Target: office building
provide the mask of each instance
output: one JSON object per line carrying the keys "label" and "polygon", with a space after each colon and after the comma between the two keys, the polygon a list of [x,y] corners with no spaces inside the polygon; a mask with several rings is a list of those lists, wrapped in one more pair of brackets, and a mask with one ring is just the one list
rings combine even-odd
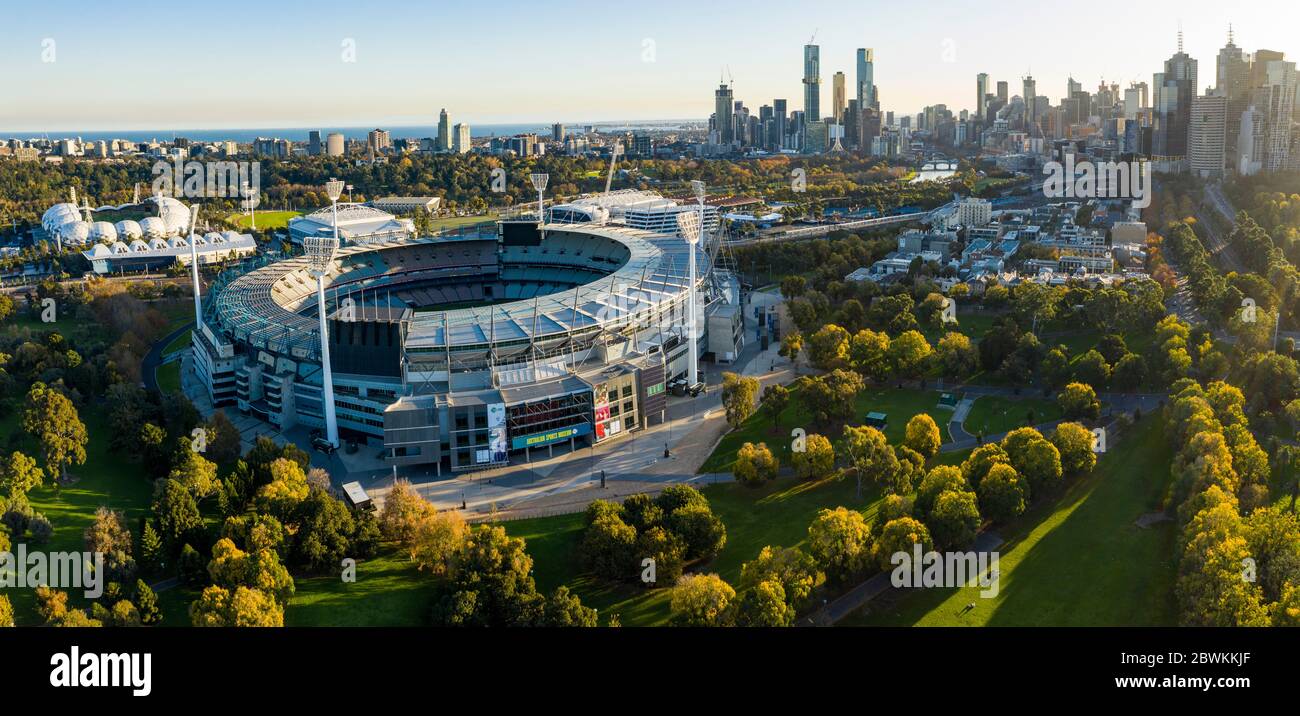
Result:
{"label": "office building", "polygon": [[1226,160],[1226,128],[1228,112],[1228,96],[1216,93],[1199,96],[1193,99],[1191,107],[1188,146],[1189,167],[1193,173],[1205,178],[1222,176]]}
{"label": "office building", "polygon": [[447,152],[452,150],[451,123],[445,108],[440,111],[438,127],[437,141],[435,146],[437,152]]}
{"label": "office building", "polygon": [[845,76],[843,72],[837,72],[833,75],[832,88],[832,106],[833,116],[836,124],[842,124],[846,107],[845,82]]}
{"label": "office building", "polygon": [[804,45],[804,70],[803,74],[804,94],[804,115],[807,121],[819,121],[822,117],[820,106],[820,49],[818,45]]}
{"label": "office building", "polygon": [[874,81],[874,51],[870,48],[858,48],[856,55],[856,95],[861,108],[879,108]]}

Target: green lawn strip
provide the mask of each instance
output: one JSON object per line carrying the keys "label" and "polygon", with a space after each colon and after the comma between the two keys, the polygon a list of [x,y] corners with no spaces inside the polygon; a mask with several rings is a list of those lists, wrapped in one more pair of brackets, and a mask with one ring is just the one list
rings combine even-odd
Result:
{"label": "green lawn strip", "polygon": [[[995,598],[980,598],[980,587],[885,594],[872,612],[854,614],[846,625],[901,625],[1092,626],[1171,625],[1176,622],[1173,600],[1175,527],[1168,521],[1142,530],[1133,523],[1142,514],[1157,509],[1170,477],[1171,451],[1164,439],[1160,419],[1148,416],[1136,425],[1115,450],[1104,455],[1092,475],[1069,483],[1060,498],[1035,506],[1014,525],[1000,530],[1007,541],[1000,550],[1000,592]],[[975,604],[973,610],[963,613],[966,604]]]}
{"label": "green lawn strip", "polygon": [[192,329],[183,332],[178,335],[163,348],[161,355],[166,356],[176,351],[189,347],[191,341]]}
{"label": "green lawn strip", "polygon": [[[290,219],[303,215],[299,211],[258,211],[255,218],[258,230],[279,229],[286,228]],[[227,220],[232,222],[241,229],[250,229],[254,217],[241,213],[228,214]]]}
{"label": "green lawn strip", "polygon": [[181,363],[178,361],[172,361],[158,367],[155,372],[160,392],[166,394],[180,391],[181,387]]}
{"label": "green lawn strip", "polygon": [[494,222],[499,216],[495,214],[489,214],[478,216],[450,217],[435,219],[431,222],[431,226],[434,231],[457,228],[476,224]]}
{"label": "green lawn strip", "polygon": [[296,592],[286,608],[285,626],[422,626],[430,622],[434,591],[434,580],[430,575],[421,573],[405,554],[396,549],[386,548],[375,558],[357,562],[355,582],[345,582],[339,574],[309,577],[295,576]]}
{"label": "green lawn strip", "polygon": [[[963,424],[964,430],[973,435],[983,434],[987,436],[1006,432],[1023,426],[1044,423],[1059,419],[1063,413],[1055,400],[1036,398],[1011,398],[1002,396],[986,395],[976,399]],[[1033,411],[1033,420],[1029,419],[1029,411]]]}

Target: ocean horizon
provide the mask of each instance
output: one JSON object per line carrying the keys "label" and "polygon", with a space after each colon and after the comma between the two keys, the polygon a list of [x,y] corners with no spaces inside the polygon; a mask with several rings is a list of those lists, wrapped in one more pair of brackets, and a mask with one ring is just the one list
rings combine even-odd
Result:
{"label": "ocean horizon", "polygon": [[[168,141],[181,137],[198,142],[235,141],[241,143],[250,143],[259,137],[285,139],[296,142],[306,142],[311,131],[320,130],[323,142],[328,133],[341,132],[348,139],[365,139],[374,126],[355,126],[351,127],[305,127],[206,129],[159,129],[11,132],[0,130],[0,138],[12,138],[24,140],[47,138],[51,140],[79,138],[84,141],[126,140],[131,142]],[[674,130],[702,120],[640,120],[623,122],[610,121],[563,123],[568,132],[577,127],[593,126],[599,131]],[[476,138],[534,133],[550,135],[551,123],[505,123],[496,124],[471,125],[471,135]],[[388,130],[393,139],[436,137],[437,124],[378,127]]]}

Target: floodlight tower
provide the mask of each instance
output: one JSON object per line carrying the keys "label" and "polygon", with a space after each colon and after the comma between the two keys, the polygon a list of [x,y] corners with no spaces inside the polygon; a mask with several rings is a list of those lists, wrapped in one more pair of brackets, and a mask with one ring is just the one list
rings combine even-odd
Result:
{"label": "floodlight tower", "polygon": [[339,445],[329,348],[329,340],[325,309],[324,277],[329,272],[339,245],[337,221],[337,204],[344,188],[344,181],[332,179],[325,186],[333,206],[334,227],[332,237],[311,236],[304,238],[303,245],[309,264],[309,272],[317,281],[320,356],[322,365],[322,395],[325,417],[327,441],[337,449]]}
{"label": "floodlight tower", "polygon": [[544,192],[548,184],[549,176],[547,173],[532,173],[529,177],[533,187],[538,191],[538,207],[539,225],[544,224]]}
{"label": "floodlight tower", "polygon": [[687,334],[688,346],[688,380],[692,389],[698,381],[698,345],[696,311],[696,246],[700,237],[700,218],[698,212],[683,211],[678,213],[676,219],[680,235],[686,240],[689,252],[689,288],[687,309],[689,318]]}
{"label": "floodlight tower", "polygon": [[196,204],[192,208],[188,239],[191,257],[191,274],[193,286],[193,295],[195,311],[195,331],[199,331],[202,324],[202,316],[198,262],[196,243],[196,227],[199,208]]}
{"label": "floodlight tower", "polygon": [[253,197],[253,192],[248,182],[244,182],[241,186],[241,193],[244,197],[244,202],[250,212],[250,226],[251,230],[256,231],[256,219],[255,210],[256,202]]}

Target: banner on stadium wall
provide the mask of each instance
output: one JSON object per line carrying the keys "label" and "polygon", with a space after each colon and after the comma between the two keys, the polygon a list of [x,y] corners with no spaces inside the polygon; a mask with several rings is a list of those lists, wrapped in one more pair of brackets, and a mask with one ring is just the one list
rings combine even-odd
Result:
{"label": "banner on stadium wall", "polygon": [[590,424],[582,423],[576,425],[548,432],[514,437],[511,441],[511,449],[521,449],[533,447],[538,447],[589,434],[591,430]]}

